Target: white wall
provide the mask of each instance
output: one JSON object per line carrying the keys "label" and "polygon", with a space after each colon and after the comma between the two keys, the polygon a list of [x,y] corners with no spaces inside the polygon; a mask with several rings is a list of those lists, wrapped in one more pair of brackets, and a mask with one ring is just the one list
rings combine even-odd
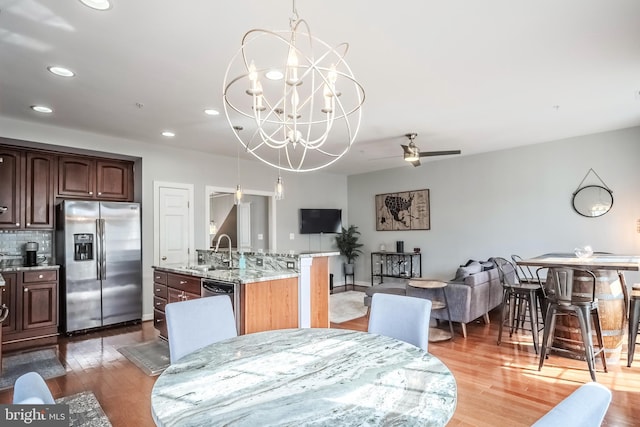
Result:
{"label": "white wall", "polygon": [[[348,177],[349,219],[362,233],[365,255],[359,258],[356,267],[356,281],[366,282],[370,280],[370,251],[377,251],[382,242],[390,250],[395,250],[395,240],[405,240],[405,252],[420,246],[422,254],[423,277],[451,279],[457,267],[470,259],[486,259],[492,256],[510,257],[511,253],[529,257],[553,251],[572,252],[576,246],[590,244],[595,250],[627,254],[640,254],[640,235],[636,230],[640,214],[640,127],[626,129],[471,156],[461,156],[433,162],[425,162],[418,168],[410,166]],[[375,232],[374,198],[376,194],[421,189],[430,189],[431,207],[431,231]],[[614,200],[612,210],[601,218],[588,218],[578,215],[571,207],[571,196],[589,169],[593,168],[613,192]],[[627,281],[640,281],[638,273],[627,273]],[[599,183],[591,173],[585,184]]]}
{"label": "white wall", "polygon": [[[143,315],[152,315],[152,275],[154,234],[153,229],[153,181],[195,184],[195,249],[209,249],[205,215],[205,205],[208,201],[205,194],[205,186],[236,188],[237,180],[236,159],[215,156],[205,153],[166,146],[160,137],[156,143],[146,143],[46,125],[41,125],[0,117],[0,136],[10,138],[131,156],[142,158],[142,195],[143,271]],[[335,207],[347,210],[347,177],[319,172],[310,174],[283,174],[285,186],[285,199],[276,203],[276,217],[277,248],[279,252],[316,250],[320,245],[324,249],[335,248],[332,238],[325,236],[321,245],[309,242],[307,236],[298,235],[298,208]],[[273,191],[277,175],[276,170],[256,161],[241,160],[241,185],[246,189]],[[341,264],[336,256],[330,267],[331,271],[339,271]],[[289,240],[289,233],[294,233],[294,240]]]}

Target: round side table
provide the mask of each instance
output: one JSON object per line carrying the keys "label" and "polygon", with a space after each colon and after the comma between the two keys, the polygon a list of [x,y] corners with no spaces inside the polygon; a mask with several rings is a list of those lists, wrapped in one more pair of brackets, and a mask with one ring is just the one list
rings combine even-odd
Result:
{"label": "round side table", "polygon": [[441,289],[442,300],[432,299],[432,311],[446,309],[450,333],[448,333],[438,328],[431,327],[429,331],[429,342],[437,342],[452,339],[454,335],[450,312],[445,289],[448,285],[448,283],[440,280],[413,278],[406,284],[409,286],[420,289],[430,289],[434,290]]}

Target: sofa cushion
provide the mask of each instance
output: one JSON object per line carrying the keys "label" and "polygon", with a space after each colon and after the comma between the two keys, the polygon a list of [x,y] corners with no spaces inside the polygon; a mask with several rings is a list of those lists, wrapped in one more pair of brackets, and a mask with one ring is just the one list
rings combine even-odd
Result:
{"label": "sofa cushion", "polygon": [[466,285],[472,287],[478,286],[491,281],[492,279],[496,280],[498,277],[498,270],[494,268],[494,269],[479,272],[466,277],[463,282]]}

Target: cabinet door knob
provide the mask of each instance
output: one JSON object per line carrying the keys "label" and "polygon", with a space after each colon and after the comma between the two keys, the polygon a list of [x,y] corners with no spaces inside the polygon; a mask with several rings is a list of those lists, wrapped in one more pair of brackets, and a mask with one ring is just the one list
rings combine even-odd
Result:
{"label": "cabinet door knob", "polygon": [[18,226],[19,228],[20,224],[19,222],[15,224],[17,225],[15,226]]}
{"label": "cabinet door knob", "polygon": [[160,289],[158,288],[156,288],[156,292],[160,292]]}
{"label": "cabinet door knob", "polygon": [[29,227],[31,225],[28,221],[28,223],[26,223],[26,226]]}
{"label": "cabinet door knob", "polygon": [[188,282],[186,281],[181,280],[179,283],[181,284],[185,284]]}
{"label": "cabinet door knob", "polygon": [[102,195],[102,192],[98,192],[98,195]]}
{"label": "cabinet door knob", "polygon": [[164,256],[161,258],[163,261],[167,259],[167,258],[168,257]]}
{"label": "cabinet door knob", "polygon": [[24,289],[24,292],[28,292],[29,290],[26,286]]}
{"label": "cabinet door knob", "polygon": [[37,277],[40,279],[43,279],[44,276],[41,274]]}
{"label": "cabinet door knob", "polygon": [[88,195],[89,193],[89,195],[93,195],[93,191],[89,191]]}

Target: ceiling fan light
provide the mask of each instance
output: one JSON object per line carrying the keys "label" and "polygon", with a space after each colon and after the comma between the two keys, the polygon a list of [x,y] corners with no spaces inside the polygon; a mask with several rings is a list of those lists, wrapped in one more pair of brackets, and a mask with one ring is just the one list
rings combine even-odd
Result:
{"label": "ceiling fan light", "polygon": [[404,152],[404,160],[408,162],[412,162],[417,161],[420,159],[419,152],[416,148],[410,147],[409,150]]}

